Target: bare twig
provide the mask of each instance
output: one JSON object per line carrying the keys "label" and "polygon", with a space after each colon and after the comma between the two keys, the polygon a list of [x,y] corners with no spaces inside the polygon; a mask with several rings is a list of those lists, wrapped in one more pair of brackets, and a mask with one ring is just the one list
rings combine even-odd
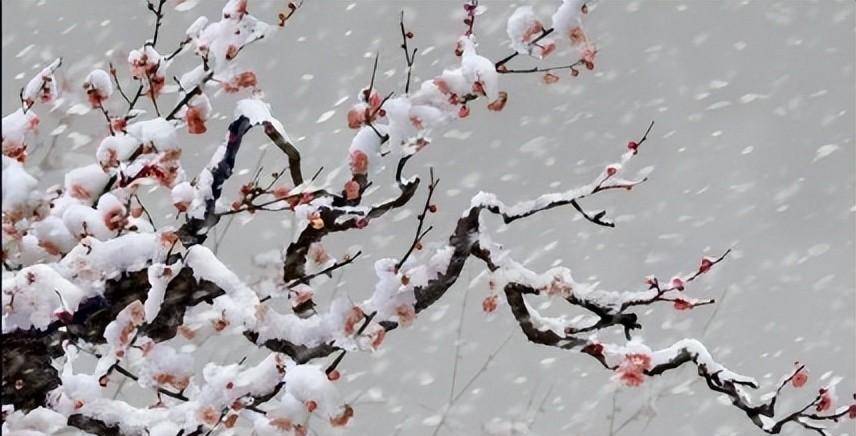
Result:
{"label": "bare twig", "polygon": [[415,55],[418,49],[414,48],[412,52],[409,51],[408,46],[408,39],[413,38],[413,33],[406,31],[404,24],[404,12],[402,9],[400,16],[400,27],[402,38],[402,43],[401,48],[403,49],[405,57],[407,73],[405,87],[405,94],[409,94],[410,82],[411,84],[412,67],[415,61]]}
{"label": "bare twig", "polygon": [[156,46],[160,29],[162,24],[162,20],[164,16],[163,11],[163,7],[167,0],[158,0],[158,5],[155,7],[151,0],[147,0],[147,7],[151,12],[155,14],[156,19],[154,31],[150,45],[154,48]]}
{"label": "bare twig", "polygon": [[421,213],[417,216],[418,224],[414,238],[408,250],[396,264],[395,267],[396,271],[400,269],[414,250],[420,245],[423,237],[433,228],[430,227],[424,231],[422,230],[428,213],[432,206],[431,201],[435,190],[439,182],[439,179],[435,179],[434,176],[433,167],[430,170],[430,183],[428,186],[428,194]]}

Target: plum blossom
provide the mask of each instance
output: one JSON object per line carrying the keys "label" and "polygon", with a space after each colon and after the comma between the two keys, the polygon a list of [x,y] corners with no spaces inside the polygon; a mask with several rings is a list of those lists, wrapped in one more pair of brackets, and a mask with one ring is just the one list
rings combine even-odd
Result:
{"label": "plum blossom", "polygon": [[2,118],[2,155],[16,160],[22,162],[26,162],[28,143],[37,131],[39,125],[40,119],[36,113],[31,110],[25,112],[22,108]]}
{"label": "plum blossom", "polygon": [[625,359],[620,363],[616,373],[618,379],[627,386],[636,387],[642,384],[645,379],[645,371],[649,370],[652,366],[651,361],[651,356],[639,353],[634,353],[625,355]]}
{"label": "plum blossom", "polygon": [[816,405],[815,410],[818,412],[822,412],[827,411],[832,409],[835,398],[833,393],[830,388],[823,388],[819,390],[819,399]]}
{"label": "plum blossom", "polygon": [[555,42],[551,39],[542,37],[536,44],[535,40],[539,38],[545,30],[543,23],[536,16],[531,6],[519,6],[509,18],[507,22],[507,33],[510,39],[512,48],[518,52],[516,53],[531,55],[539,58],[543,58],[547,56],[555,50],[556,46]]}
{"label": "plum blossom", "polygon": [[204,94],[198,94],[189,101],[183,115],[187,128],[188,133],[193,134],[204,134],[207,130],[205,123],[211,112],[212,108],[208,97]]}
{"label": "plum blossom", "polygon": [[107,342],[112,348],[112,354],[121,359],[125,354],[133,339],[138,327],[143,324],[145,317],[145,310],[143,305],[139,300],[135,300],[121,311],[119,313],[114,321],[107,325],[104,333],[104,337]]}
{"label": "plum blossom", "polygon": [[55,100],[59,95],[57,83],[54,73],[61,66],[62,58],[55,60],[36,75],[25,85],[21,94],[24,105],[28,109],[36,103],[49,103]]}
{"label": "plum blossom", "polygon": [[701,259],[700,265],[698,271],[700,273],[704,273],[708,272],[715,262],[715,259],[709,257],[705,257]]}
{"label": "plum blossom", "polygon": [[108,73],[100,69],[95,69],[87,75],[83,85],[83,88],[87,95],[88,100],[91,106],[94,108],[102,107],[103,103],[113,94],[113,85]]}
{"label": "plum blossom", "polygon": [[135,49],[130,52],[128,56],[128,61],[131,74],[136,79],[141,81],[145,88],[145,92],[149,95],[155,97],[159,95],[165,85],[167,60],[150,45],[146,45],[140,49]]}
{"label": "plum blossom", "polygon": [[800,368],[792,377],[791,382],[794,387],[799,388],[804,386],[808,380],[808,373],[806,369]]}
{"label": "plum blossom", "polygon": [[364,312],[357,305],[348,310],[344,319],[344,333],[349,336],[354,334],[357,329],[357,324],[364,319]]}
{"label": "plum blossom", "polygon": [[498,305],[498,295],[494,294],[485,298],[482,303],[482,308],[485,313],[493,313],[496,309]]}
{"label": "plum blossom", "polygon": [[359,150],[356,150],[350,153],[350,164],[351,172],[355,175],[363,175],[367,173],[368,167],[368,159],[367,155],[363,152]]}
{"label": "plum blossom", "polygon": [[688,310],[692,308],[693,308],[693,303],[684,299],[678,298],[677,297],[674,301],[674,308],[677,310],[681,311]]}
{"label": "plum blossom", "polygon": [[344,190],[346,200],[354,200],[360,198],[360,187],[359,183],[354,180],[350,180],[345,183]]}
{"label": "plum blossom", "polygon": [[414,307],[408,304],[401,304],[396,309],[396,313],[398,317],[399,322],[402,326],[407,327],[411,325],[416,317],[416,313]]}

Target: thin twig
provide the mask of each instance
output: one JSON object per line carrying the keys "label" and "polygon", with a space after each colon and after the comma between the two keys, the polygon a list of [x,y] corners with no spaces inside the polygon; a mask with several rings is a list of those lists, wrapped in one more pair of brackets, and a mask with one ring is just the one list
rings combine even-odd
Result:
{"label": "thin twig", "polygon": [[404,25],[404,12],[402,9],[400,16],[400,28],[403,41],[401,47],[404,52],[407,69],[407,73],[405,87],[405,94],[408,94],[411,81],[412,67],[415,61],[415,55],[418,49],[414,47],[412,53],[409,51],[407,41],[413,36],[412,32],[407,32]]}
{"label": "thin twig", "polygon": [[[498,61],[494,65],[498,72],[501,67],[519,55],[519,52],[515,52]],[[534,40],[529,45],[535,44],[547,36],[551,34],[554,30],[553,28],[543,30],[541,35],[540,35]]]}
{"label": "thin twig", "polygon": [[160,0],[156,9],[154,5],[151,1],[147,0],[147,7],[151,12],[155,14],[156,18],[155,26],[153,35],[152,40],[150,45],[155,48],[157,41],[158,37],[164,15],[162,12],[164,4],[166,3],[166,0]]}
{"label": "thin twig", "polygon": [[440,179],[435,180],[434,175],[433,168],[430,168],[430,183],[428,187],[428,193],[422,212],[417,217],[419,222],[416,231],[415,236],[408,250],[395,266],[395,270],[398,271],[404,264],[416,247],[420,244],[422,239],[432,228],[430,227],[423,232],[423,226],[429,210],[431,206],[432,197]]}
{"label": "thin twig", "polygon": [[112,62],[109,65],[109,70],[110,74],[113,79],[114,84],[116,88],[125,101],[130,105],[131,101],[126,94],[123,89],[119,80],[118,79],[116,69]]}
{"label": "thin twig", "polygon": [[584,60],[580,59],[570,64],[566,65],[547,67],[534,67],[527,69],[514,69],[500,68],[496,71],[500,74],[520,74],[555,71],[554,70],[572,69],[583,64],[584,64]]}

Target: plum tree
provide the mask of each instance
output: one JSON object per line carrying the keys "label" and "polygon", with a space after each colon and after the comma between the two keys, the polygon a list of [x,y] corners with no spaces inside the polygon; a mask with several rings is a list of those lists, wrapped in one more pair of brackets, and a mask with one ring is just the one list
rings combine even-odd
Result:
{"label": "plum tree", "polygon": [[[547,26],[529,5],[517,8],[506,23],[512,54],[495,61],[478,54],[477,19],[486,9],[475,0],[464,3],[464,27],[453,49],[459,61],[419,84],[411,78],[418,48],[402,12],[399,23],[406,76],[399,90],[383,90],[376,82],[377,56],[369,82],[347,114],[347,125],[356,132],[344,157],[351,172],[341,185],[326,184],[304,174],[299,149],[260,92],[255,72],[241,63],[241,55],[252,43],[271,38],[296,15],[301,3],[289,3],[271,26],[250,14],[247,0],[229,0],[217,19],[197,18],[174,50],[164,55],[157,50],[167,0],[149,0],[146,5],[156,20],[152,37],[128,54],[127,65],[93,70],[82,84],[84,104],[105,117],[94,163],[67,171],[63,186],[44,188],[27,168],[28,146],[38,132],[38,111],[57,101],[60,93],[55,74],[62,66],[62,58],[47,65],[20,90],[20,108],[3,118],[3,431],[50,431],[69,425],[94,434],[198,435],[252,428],[256,434],[307,434],[310,415],[344,427],[356,414],[340,393],[340,367],[348,353],[370,352],[383,346],[385,336],[409,326],[453,287],[467,261],[482,262],[489,272],[490,293],[481,304],[485,312],[495,312],[504,301],[528,341],[593,357],[615,381],[632,387],[683,365],[693,365],[710,390],[724,395],[762,431],[774,434],[790,423],[825,435],[825,422],[856,417],[856,403],[836,401],[833,382],[822,387],[814,398],[796,410],[776,410],[778,396],[787,388],[802,388],[810,380],[803,364],[782,378],[772,393],[753,400],[748,392],[761,386],[755,379],[728,370],[696,339],[684,339],[662,349],[651,349],[633,334],[643,326],[639,308],[666,302],[681,312],[716,302],[687,296],[686,289],[726,259],[731,250],[723,246],[722,255],[701,257],[692,273],[665,279],[649,276],[641,290],[612,292],[575,279],[566,267],[533,272],[492,239],[484,217],[495,214],[507,225],[553,208],[569,206],[592,225],[614,227],[604,211],[589,211],[582,202],[607,191],[630,191],[647,179],[628,175],[628,167],[649,138],[654,122],[616,149],[617,158],[583,185],[510,205],[486,191],[474,196],[445,241],[428,241],[430,215],[439,208],[432,197],[440,181],[432,168],[412,241],[403,255],[374,261],[375,287],[369,299],[357,302],[341,296],[322,309],[317,305],[312,281],[353,264],[360,251],[335,258],[321,244],[328,235],[380,225],[387,213],[411,204],[423,180],[406,174],[408,161],[433,142],[430,135],[468,118],[472,110],[502,111],[511,98],[499,81],[505,75],[538,74],[546,84],[577,77],[595,67],[597,48],[582,26],[590,10],[584,0],[562,0]],[[284,248],[274,289],[253,289],[204,245],[225,216],[277,212],[294,214],[294,237]],[[206,135],[217,95],[241,93],[225,138],[202,171],[192,178],[183,168],[180,135]],[[284,154],[289,166],[268,176],[259,171],[243,183],[234,202],[224,199],[225,182],[232,178],[244,137],[257,127]],[[194,373],[195,352],[176,346],[176,338],[199,342],[213,335],[233,336],[268,353],[259,363],[207,364],[200,374]],[[138,195],[144,187],[169,198],[181,220],[178,226],[157,226]],[[574,321],[544,316],[526,300],[541,296],[581,308],[591,316]],[[137,407],[128,398],[105,396],[108,386],[128,378],[154,394],[155,403]],[[372,202],[372,185],[385,165],[394,168],[395,197]],[[194,56],[199,64],[180,75],[170,67],[179,56]],[[596,333],[616,329],[624,333],[624,343],[598,341]],[[544,66],[562,46],[572,47],[573,59]],[[73,365],[81,355],[93,356],[97,364],[85,370]],[[536,66],[512,67],[512,62],[528,56]],[[274,301],[288,301],[291,311],[277,310]],[[177,100],[168,106],[169,88],[176,87]],[[119,79],[125,69],[130,80]]]}

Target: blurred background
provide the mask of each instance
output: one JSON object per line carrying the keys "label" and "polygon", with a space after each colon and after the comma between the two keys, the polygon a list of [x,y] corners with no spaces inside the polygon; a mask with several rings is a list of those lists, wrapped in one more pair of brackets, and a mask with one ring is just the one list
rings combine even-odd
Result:
{"label": "blurred background", "polygon": [[[559,264],[570,267],[578,280],[597,281],[605,289],[639,290],[647,273],[664,277],[694,270],[700,257],[733,248],[735,254],[688,290],[692,297],[718,299],[718,304],[680,313],[665,305],[641,309],[642,337],[654,349],[688,336],[703,339],[715,357],[735,371],[758,377],[766,393],[798,359],[810,367],[810,389],[784,394],[779,407],[789,411],[808,402],[818,386],[840,375],[839,398],[846,401],[856,385],[856,301],[854,101],[854,3],[850,1],[629,1],[603,1],[593,7],[585,28],[600,50],[596,70],[546,86],[539,75],[501,76],[501,88],[509,92],[509,105],[499,114],[475,105],[469,118],[433,134],[434,142],[408,164],[408,171],[426,178],[430,166],[441,179],[429,241],[443,242],[473,195],[488,190],[510,203],[589,182],[654,120],[657,124],[629,171],[651,171],[650,180],[632,192],[610,192],[583,203],[589,209],[605,208],[618,225],[613,229],[593,226],[565,207],[505,226],[493,217],[488,220],[494,237],[537,272]],[[706,388],[690,366],[647,381],[639,388],[619,387],[592,358],[528,343],[505,305],[488,317],[480,309],[488,288],[482,265],[474,261],[444,298],[420,316],[412,328],[395,331],[374,354],[348,354],[339,388],[355,404],[356,416],[348,430],[354,434],[743,435],[760,433],[743,414]],[[255,70],[267,100],[303,153],[304,174],[325,167],[320,177],[338,188],[347,176],[346,154],[352,133],[344,118],[358,91],[368,84],[374,52],[380,52],[379,90],[401,92],[404,74],[398,19],[402,9],[418,50],[413,74],[417,83],[457,63],[452,46],[464,29],[460,1],[308,1],[281,31],[241,52],[240,63]],[[58,55],[65,59],[60,75],[67,89],[64,103],[49,112],[41,107],[40,139],[29,163],[45,188],[60,181],[68,168],[92,162],[95,148],[105,134],[101,114],[68,110],[83,99],[81,85],[87,72],[114,62],[129,89],[125,57],[151,35],[154,20],[142,1],[75,0],[71,1],[3,1],[2,48],[3,114],[18,108],[18,91],[32,75]],[[425,190],[406,207],[365,230],[325,238],[328,251],[337,256],[358,245],[365,255],[316,289],[319,296],[345,293],[357,301],[372,293],[374,259],[401,256],[410,244]],[[252,254],[281,250],[291,239],[291,214],[262,215],[234,221],[219,241],[223,261],[251,283],[267,273],[254,266]],[[183,163],[191,176],[198,173],[220,141],[233,112],[235,97],[222,95],[213,101],[217,116],[204,137],[184,135]],[[520,2],[482,1],[488,10],[475,23],[480,54],[496,60],[510,53],[504,23]],[[239,172],[226,192],[232,199],[261,161],[264,173],[281,170],[288,161],[260,132],[252,132],[239,155]],[[187,11],[175,11],[170,0],[157,48],[164,54],[173,50],[197,16],[217,17],[223,2],[205,0]],[[209,341],[197,351],[197,364],[233,363],[246,354],[252,364],[264,355],[241,338]],[[163,191],[144,197],[159,226],[177,224]],[[287,1],[250,1],[250,13],[273,24]],[[197,58],[186,52],[169,70],[178,76],[197,64]],[[546,23],[559,1],[531,2]],[[569,307],[532,300],[547,313],[576,315]],[[371,199],[376,202],[395,192],[385,181]],[[560,63],[575,56],[566,48],[545,64]],[[316,434],[334,433],[325,422],[311,422]],[[850,420],[832,434],[855,434]],[[532,67],[534,60],[518,57],[511,66]],[[129,401],[146,404],[151,398],[129,393]],[[620,341],[620,335],[601,335],[601,339]],[[161,97],[170,108],[175,94]],[[388,170],[377,180],[393,181]],[[803,434],[792,425],[785,434]]]}

